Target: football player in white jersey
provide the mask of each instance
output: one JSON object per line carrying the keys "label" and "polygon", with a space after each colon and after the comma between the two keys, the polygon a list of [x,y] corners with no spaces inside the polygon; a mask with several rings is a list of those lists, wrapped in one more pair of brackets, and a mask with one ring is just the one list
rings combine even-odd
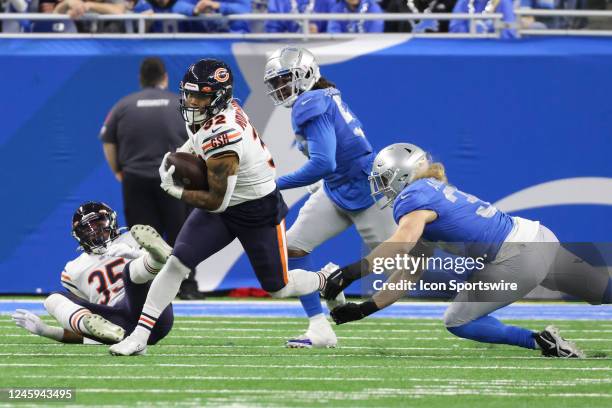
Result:
{"label": "football player in white jersey", "polygon": [[169,194],[195,207],[179,233],[172,254],[152,284],[138,325],[130,336],[110,348],[111,355],[134,355],[143,351],[161,313],[176,295],[181,282],[191,269],[238,238],[245,250],[261,286],[274,297],[302,296],[319,290],[330,272],[326,270],[316,273],[299,270],[288,270],[284,219],[288,209],[276,186],[274,163],[268,150],[244,112],[233,98],[233,76],[228,65],[216,59],[203,59],[190,66],[184,76],[180,86],[181,97],[180,106],[189,134],[189,142],[180,150],[193,152],[206,161],[209,190],[186,190],[173,180],[174,165],[166,169],[166,158],[160,166],[161,187]]}
{"label": "football player in white jersey", "polygon": [[[61,342],[80,343],[89,339],[95,342],[115,343],[123,339],[126,331],[133,330],[138,321],[151,281],[169,256],[171,249],[151,226],[134,225],[130,233],[121,234],[117,228],[116,213],[107,205],[100,202],[86,202],[78,208],[72,219],[72,234],[79,243],[83,253],[75,259],[67,263],[61,274],[61,283],[69,292],[55,292],[45,299],[44,305],[50,315],[56,319],[62,327],[49,326],[34,314],[26,310],[19,309],[12,315],[16,324],[35,334]],[[168,305],[149,340],[151,344],[155,344],[170,332],[173,322],[172,307]],[[140,249],[141,244],[145,250]]]}

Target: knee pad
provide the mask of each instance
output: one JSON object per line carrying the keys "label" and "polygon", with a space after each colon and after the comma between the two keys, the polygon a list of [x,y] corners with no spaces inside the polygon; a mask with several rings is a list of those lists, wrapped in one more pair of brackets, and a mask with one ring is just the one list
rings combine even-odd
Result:
{"label": "knee pad", "polygon": [[171,255],[162,269],[162,271],[166,270],[166,273],[173,273],[179,274],[183,279],[187,278],[191,270],[192,269],[187,266],[178,258],[174,255]]}

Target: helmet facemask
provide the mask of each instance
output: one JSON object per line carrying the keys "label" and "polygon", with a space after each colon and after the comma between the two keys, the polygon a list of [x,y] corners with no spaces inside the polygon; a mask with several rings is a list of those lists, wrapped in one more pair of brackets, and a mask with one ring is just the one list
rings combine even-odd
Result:
{"label": "helmet facemask", "polygon": [[[190,89],[190,85],[193,85],[197,90],[197,86],[189,83],[183,85],[181,82],[180,93],[179,108],[184,121],[188,124],[191,130],[195,133],[204,122],[218,114],[226,108],[232,97],[227,97],[228,88],[223,88],[216,91],[209,87],[210,92],[203,92]],[[205,106],[201,107],[188,105],[187,101],[191,95],[198,99],[202,99],[209,96],[210,102]]]}
{"label": "helmet facemask", "polygon": [[108,214],[102,211],[88,213],[82,216],[81,220],[73,222],[72,233],[74,237],[80,244],[82,249],[87,253],[102,254],[106,252],[108,244],[118,236],[118,231],[116,225],[116,220],[112,214]]}
{"label": "helmet facemask", "polygon": [[[371,190],[371,195],[375,200],[380,209],[384,209],[390,205],[392,206],[395,198],[399,192],[392,188],[393,182],[399,171],[399,169],[392,170],[388,169],[382,173],[375,172],[371,172],[368,178]],[[388,200],[383,201],[383,197]]]}
{"label": "helmet facemask", "polygon": [[311,90],[320,77],[319,67],[315,60],[313,55],[307,50],[293,47],[286,47],[275,52],[268,60],[264,77],[264,81],[268,89],[268,94],[272,99],[276,107],[282,105],[286,107],[292,107],[299,95],[304,92]]}

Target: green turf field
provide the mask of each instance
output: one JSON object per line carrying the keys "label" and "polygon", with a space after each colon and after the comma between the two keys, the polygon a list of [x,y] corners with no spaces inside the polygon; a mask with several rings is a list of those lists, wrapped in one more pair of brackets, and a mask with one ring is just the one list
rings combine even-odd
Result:
{"label": "green turf field", "polygon": [[[407,320],[375,319],[336,328],[342,346],[336,349],[283,349],[284,339],[301,331],[305,320],[285,318],[178,318],[173,331],[160,345],[149,348],[148,355],[136,357],[111,357],[106,346],[64,345],[38,338],[13,325],[9,317],[3,315],[0,319],[0,388],[19,387],[70,387],[76,389],[76,405],[200,406],[323,407],[407,406],[440,407],[475,406],[508,407],[612,407],[612,358],[612,321],[560,321],[556,323],[565,337],[576,341],[590,357],[581,361],[543,358],[536,352],[505,346],[488,346],[452,337],[436,320]],[[523,325],[535,329],[542,328],[545,322],[525,321]]]}

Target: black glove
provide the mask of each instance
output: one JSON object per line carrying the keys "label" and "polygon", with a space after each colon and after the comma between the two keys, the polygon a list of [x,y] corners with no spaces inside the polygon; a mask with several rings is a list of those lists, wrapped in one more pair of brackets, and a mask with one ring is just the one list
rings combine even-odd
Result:
{"label": "black glove", "polygon": [[368,301],[358,304],[350,302],[335,308],[329,313],[337,325],[362,319],[379,310],[380,310],[372,300],[368,300]]}
{"label": "black glove", "polygon": [[360,279],[362,276],[362,270],[369,271],[369,263],[364,259],[357,262],[339,269],[332,273],[326,278],[326,282],[321,294],[324,299],[329,300],[333,300],[354,281]]}

